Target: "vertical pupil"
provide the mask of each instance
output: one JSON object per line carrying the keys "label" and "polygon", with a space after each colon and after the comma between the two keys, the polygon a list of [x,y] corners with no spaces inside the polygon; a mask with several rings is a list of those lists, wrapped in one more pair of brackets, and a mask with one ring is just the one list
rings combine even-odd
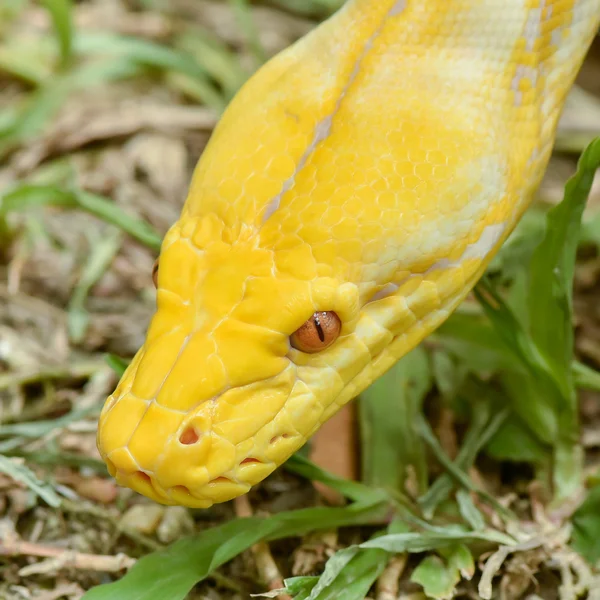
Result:
{"label": "vertical pupil", "polygon": [[318,336],[321,342],[325,342],[325,337],[321,324],[320,320],[320,316],[317,312],[314,317],[315,328],[316,328]]}

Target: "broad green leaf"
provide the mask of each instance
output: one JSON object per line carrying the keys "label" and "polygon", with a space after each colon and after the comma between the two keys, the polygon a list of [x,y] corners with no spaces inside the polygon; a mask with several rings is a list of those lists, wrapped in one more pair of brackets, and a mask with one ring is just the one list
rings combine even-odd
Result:
{"label": "broad green leaf", "polygon": [[456,569],[449,568],[443,560],[439,557],[431,554],[422,560],[411,575],[411,582],[421,585],[426,596],[437,600],[449,600],[453,598],[456,586],[460,581],[460,576]]}
{"label": "broad green leaf", "polygon": [[479,312],[466,312],[459,309],[449,317],[433,335],[432,338],[439,341],[450,352],[461,359],[464,364],[474,372],[485,373],[490,373],[502,370],[509,370],[524,373],[526,369],[510,349],[506,347],[499,335],[484,315]]}
{"label": "broad green leaf", "polygon": [[311,591],[308,600],[365,600],[369,590],[380,575],[385,567],[389,559],[389,554],[382,550],[362,550],[357,552],[331,582],[322,586],[320,580]]}
{"label": "broad green leaf", "polygon": [[600,559],[600,486],[596,486],[590,490],[586,499],[574,514],[572,518],[573,530],[571,543],[574,549],[578,552],[592,565],[597,564]]}
{"label": "broad green leaf", "polygon": [[454,596],[455,588],[462,579],[470,580],[473,576],[475,569],[473,557],[468,548],[462,544],[439,550],[441,556],[430,555],[423,559],[411,575],[411,581],[422,586],[427,597],[439,600],[451,600]]}
{"label": "broad green leaf", "polygon": [[432,383],[432,377],[427,355],[423,348],[418,347],[400,360],[397,364],[362,393],[359,400],[359,413],[362,443],[362,467],[363,479],[368,485],[389,489],[402,490],[406,474],[406,470],[409,465],[413,467],[420,493],[425,490],[427,483],[427,468],[424,448],[421,440],[414,429],[415,418],[420,415],[424,398]]}
{"label": "broad green leaf", "polygon": [[181,539],[167,549],[152,553],[140,559],[122,579],[113,583],[96,587],[84,594],[83,600],[183,600],[194,585],[205,578],[213,571],[259,541],[266,541],[302,535],[311,531],[354,525],[365,525],[381,519],[388,510],[386,503],[357,503],[343,508],[314,508],[280,513],[266,518],[256,517],[235,520],[207,530],[194,537]]}
{"label": "broad green leaf", "polygon": [[519,419],[516,415],[510,415],[485,447],[487,453],[498,460],[507,460],[517,462],[529,462],[535,464],[543,464],[551,459],[551,448],[542,444],[539,440],[525,424],[523,420]]}

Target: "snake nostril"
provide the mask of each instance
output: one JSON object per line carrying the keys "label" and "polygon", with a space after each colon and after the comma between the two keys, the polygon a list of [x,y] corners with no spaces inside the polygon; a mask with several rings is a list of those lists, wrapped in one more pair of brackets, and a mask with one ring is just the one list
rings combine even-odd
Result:
{"label": "snake nostril", "polygon": [[231,480],[226,477],[220,476],[222,477],[218,477],[210,481],[209,484],[218,483],[232,483]]}
{"label": "snake nostril", "polygon": [[262,461],[256,458],[250,457],[248,457],[241,461],[240,465],[251,464],[262,464]]}
{"label": "snake nostril", "polygon": [[153,485],[151,479],[149,475],[141,471],[137,471],[135,475],[137,478],[143,481],[149,485]]}
{"label": "snake nostril", "polygon": [[185,429],[182,433],[179,438],[180,443],[184,445],[192,445],[198,442],[200,438],[200,435],[193,426]]}
{"label": "snake nostril", "polygon": [[275,436],[270,440],[270,444],[274,444],[281,439],[288,439],[293,436],[292,435],[287,433],[284,433],[284,434],[276,436]]}

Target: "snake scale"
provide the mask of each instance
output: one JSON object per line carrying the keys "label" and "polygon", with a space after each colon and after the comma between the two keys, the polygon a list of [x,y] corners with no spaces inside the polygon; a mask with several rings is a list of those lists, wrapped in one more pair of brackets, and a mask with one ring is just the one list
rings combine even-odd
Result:
{"label": "snake scale", "polygon": [[531,201],[548,164],[561,108],[600,23],[600,0],[349,0],[335,15],[267,63],[244,85],[223,115],[195,171],[181,216],[165,236],[156,270],[157,304],[145,341],[102,410],[97,437],[100,453],[117,482],[162,503],[204,507],[244,494],[298,450],[319,427],[443,322],[474,286]]}

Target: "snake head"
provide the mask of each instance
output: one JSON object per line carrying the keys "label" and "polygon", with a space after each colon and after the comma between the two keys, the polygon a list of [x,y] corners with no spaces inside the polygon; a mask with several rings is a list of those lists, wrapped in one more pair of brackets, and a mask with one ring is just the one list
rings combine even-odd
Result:
{"label": "snake head", "polygon": [[[164,240],[158,270],[157,308],[144,343],[105,405],[98,427],[98,447],[116,481],[162,503],[204,507],[242,495],[282,463],[340,406],[335,401],[345,384],[338,365],[343,359],[369,361],[367,349],[358,352],[348,334],[353,329],[358,313],[358,287],[319,274],[316,263],[307,251],[306,243],[274,251],[258,233],[239,229],[234,236],[213,213],[202,217],[183,219],[173,227]],[[307,326],[315,314],[324,316],[323,322],[316,321],[316,346],[322,341],[323,352],[312,345]],[[334,315],[335,322],[328,324],[326,315]]]}

